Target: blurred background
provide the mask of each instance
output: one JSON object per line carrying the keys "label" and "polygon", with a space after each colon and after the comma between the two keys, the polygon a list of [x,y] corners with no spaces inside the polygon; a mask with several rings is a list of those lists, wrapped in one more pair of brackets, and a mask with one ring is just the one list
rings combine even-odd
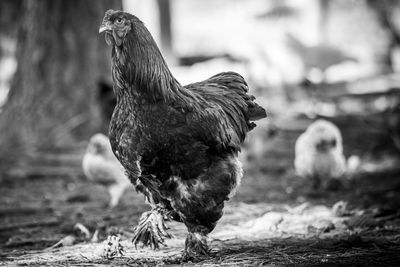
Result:
{"label": "blurred background", "polygon": [[[400,0],[244,0],[68,0],[0,0],[0,183],[0,213],[5,216],[0,220],[0,240],[6,248],[44,247],[67,232],[71,224],[80,219],[92,228],[126,224],[140,210],[144,209],[143,200],[132,191],[121,199],[122,208],[118,208],[105,218],[102,214],[108,199],[104,188],[89,183],[83,174],[81,164],[90,136],[99,132],[106,134],[115,101],[113,93],[110,66],[110,49],[97,30],[107,9],[123,9],[134,14],[142,20],[152,33],[177,80],[184,84],[203,80],[221,71],[236,71],[245,77],[258,103],[267,109],[268,118],[259,122],[257,126],[249,135],[241,156],[246,176],[234,200],[239,203],[263,203],[298,204],[309,202],[330,205],[342,199],[360,208],[383,207],[398,210],[400,183]],[[345,179],[343,188],[312,199],[308,194],[309,181],[296,175],[293,164],[295,140],[317,118],[329,120],[338,126],[343,135],[344,157],[350,160],[352,175]],[[32,221],[37,221],[37,227],[50,227],[47,234],[38,237],[29,225],[21,233],[21,222]],[[43,221],[43,214],[52,215],[55,219]]]}

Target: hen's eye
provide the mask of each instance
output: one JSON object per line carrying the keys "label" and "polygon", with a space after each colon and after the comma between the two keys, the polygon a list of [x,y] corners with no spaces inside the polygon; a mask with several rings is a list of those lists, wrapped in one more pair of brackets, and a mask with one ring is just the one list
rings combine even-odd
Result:
{"label": "hen's eye", "polygon": [[116,23],[120,24],[121,22],[122,24],[122,18],[117,18],[116,21]]}

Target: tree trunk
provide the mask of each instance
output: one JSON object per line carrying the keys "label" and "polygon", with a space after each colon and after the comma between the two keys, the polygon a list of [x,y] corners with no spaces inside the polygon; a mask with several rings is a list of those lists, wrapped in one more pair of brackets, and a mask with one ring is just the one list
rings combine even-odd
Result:
{"label": "tree trunk", "polygon": [[383,72],[388,72],[390,73],[394,71],[392,56],[394,50],[400,46],[400,24],[397,18],[400,13],[400,6],[398,0],[368,0],[367,2],[373,11],[375,12],[379,22],[383,28],[387,31],[390,41],[387,52],[383,57],[384,67]]}
{"label": "tree trunk", "polygon": [[18,68],[6,102],[0,114],[0,162],[6,158],[10,161],[16,161],[11,155],[19,155],[39,149],[49,149],[70,146],[83,139],[101,128],[101,121],[99,109],[96,103],[97,84],[101,80],[110,81],[110,49],[106,47],[103,37],[98,35],[98,29],[106,10],[111,8],[121,9],[121,0],[24,0],[19,15],[21,19],[21,26],[18,36],[17,56]]}
{"label": "tree trunk", "polygon": [[328,35],[327,25],[329,20],[330,10],[330,2],[326,0],[320,0],[318,1],[320,12],[319,17],[320,15],[319,31],[320,39],[320,43],[324,44],[328,42],[329,41],[328,38],[327,33]]}
{"label": "tree trunk", "polygon": [[14,37],[17,31],[19,25],[20,17],[20,8],[22,1],[23,0],[1,0],[0,3],[0,36]]}

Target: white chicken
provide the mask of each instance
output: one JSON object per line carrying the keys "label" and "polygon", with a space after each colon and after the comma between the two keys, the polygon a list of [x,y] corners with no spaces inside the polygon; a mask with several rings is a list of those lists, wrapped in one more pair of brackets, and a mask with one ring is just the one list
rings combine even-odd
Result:
{"label": "white chicken", "polygon": [[126,177],[123,166],[119,162],[113,154],[109,140],[105,135],[99,133],[92,136],[90,140],[82,162],[83,171],[86,177],[91,181],[107,186],[111,198],[109,204],[110,208],[117,206],[121,197],[124,194],[125,190],[131,186],[130,180]]}
{"label": "white chicken", "polygon": [[343,152],[342,136],[337,126],[330,122],[325,120],[317,120],[308,127],[304,133],[300,135],[296,142],[295,149],[295,161],[294,163],[297,174],[308,179],[311,179],[313,183],[313,189],[326,188],[332,180],[341,178],[346,173],[346,161]]}

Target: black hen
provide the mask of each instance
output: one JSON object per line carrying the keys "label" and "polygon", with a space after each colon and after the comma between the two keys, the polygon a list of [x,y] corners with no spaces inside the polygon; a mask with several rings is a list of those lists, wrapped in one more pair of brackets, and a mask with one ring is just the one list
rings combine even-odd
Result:
{"label": "black hen", "polygon": [[242,169],[238,157],[238,153],[248,131],[256,126],[252,121],[266,117],[265,110],[254,102],[254,97],[247,94],[248,87],[244,79],[239,74],[232,72],[221,73],[201,82],[183,86],[173,77],[150,33],[138,18],[125,12],[108,10],[98,31],[105,32],[105,40],[112,48],[112,73],[114,84],[114,91],[117,96],[117,104],[110,124],[109,135],[114,153],[125,168],[131,181],[139,191],[144,193],[153,210],[144,214],[135,230],[134,243],[141,242],[156,248],[168,237],[163,220],[166,217],[182,222],[187,226],[189,232],[185,243],[185,255],[191,257],[207,253],[206,235],[212,231],[223,213],[224,202],[232,196],[242,177]]}

